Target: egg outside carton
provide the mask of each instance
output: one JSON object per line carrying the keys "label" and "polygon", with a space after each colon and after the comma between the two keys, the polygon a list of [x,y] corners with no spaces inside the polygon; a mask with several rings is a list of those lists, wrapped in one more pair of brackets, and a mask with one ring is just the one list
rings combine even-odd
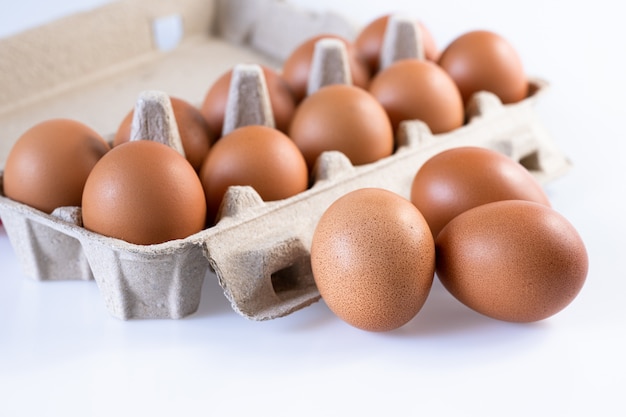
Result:
{"label": "egg outside carton", "polygon": [[[61,207],[49,215],[0,195],[0,213],[13,246],[26,274],[38,280],[73,279],[95,279],[107,308],[112,315],[121,319],[142,318],[182,318],[195,312],[199,306],[202,283],[209,270],[213,270],[234,310],[248,319],[263,320],[284,316],[313,303],[320,298],[311,273],[309,250],[314,229],[323,212],[339,197],[355,189],[366,187],[384,188],[408,198],[413,177],[421,165],[432,156],[449,148],[470,145],[495,149],[522,163],[543,183],[560,175],[569,167],[569,161],[555,147],[532,107],[548,85],[540,79],[531,79],[529,97],[519,103],[504,105],[493,93],[481,92],[474,96],[467,108],[468,122],[460,128],[448,133],[433,135],[425,124],[419,121],[405,121],[399,126],[397,151],[392,155],[367,165],[353,166],[345,155],[335,151],[322,153],[315,170],[315,182],[307,191],[280,201],[264,202],[255,190],[247,186],[232,186],[223,199],[219,223],[186,238],[153,245],[137,245],[91,232],[82,227],[79,207]],[[233,74],[231,91],[251,91],[255,94],[229,94],[224,131],[248,124],[274,125],[262,71],[254,66],[242,66]],[[339,82],[350,83],[345,47],[342,43],[325,40],[316,50],[308,88],[309,94],[326,84]],[[135,116],[145,120],[133,120],[134,130],[160,124],[163,135],[158,138],[182,152],[169,102],[162,95],[146,93],[137,102]],[[395,44],[407,44],[405,34]],[[136,138],[144,136],[136,131],[130,135]],[[159,118],[159,122],[148,122],[153,117]]]}

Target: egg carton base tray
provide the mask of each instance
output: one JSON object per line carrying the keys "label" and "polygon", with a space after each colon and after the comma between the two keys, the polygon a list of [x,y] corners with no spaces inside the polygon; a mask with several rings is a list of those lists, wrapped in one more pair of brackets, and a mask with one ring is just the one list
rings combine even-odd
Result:
{"label": "egg carton base tray", "polygon": [[504,105],[490,93],[478,93],[469,107],[471,117],[467,124],[453,132],[433,135],[421,121],[407,121],[401,125],[398,150],[391,156],[367,165],[353,166],[344,155],[337,152],[326,152],[319,160],[316,183],[308,190],[288,199],[264,203],[251,187],[231,187],[225,198],[226,211],[218,224],[187,238],[148,246],[136,245],[90,232],[69,216],[49,215],[9,199],[2,193],[0,176],[0,215],[25,274],[39,280],[79,279],[84,280],[95,279],[107,308],[113,316],[123,319],[144,318],[182,318],[194,313],[199,306],[202,283],[209,270],[213,270],[234,310],[244,317],[255,320],[267,320],[287,315],[319,300],[310,267],[309,251],[315,225],[328,206],[339,197],[355,189],[366,187],[384,188],[408,198],[413,177],[421,165],[432,156],[447,149],[462,146],[480,146],[496,150],[522,163],[543,183],[565,174],[571,163],[554,145],[533,107],[548,86],[543,80],[532,79],[532,95],[518,104]]}

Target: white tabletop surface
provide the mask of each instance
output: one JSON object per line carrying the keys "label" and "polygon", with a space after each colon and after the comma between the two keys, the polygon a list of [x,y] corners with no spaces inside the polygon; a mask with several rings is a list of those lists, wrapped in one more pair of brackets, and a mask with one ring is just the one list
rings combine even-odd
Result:
{"label": "white tabletop surface", "polygon": [[[552,87],[536,107],[559,147],[573,160],[573,170],[545,187],[553,205],[577,228],[588,248],[590,267],[586,284],[578,297],[565,310],[542,322],[521,325],[499,322],[473,313],[448,295],[437,281],[422,311],[406,327],[387,333],[367,333],[341,322],[321,302],[281,319],[265,322],[250,322],[233,312],[213,276],[205,280],[199,312],[182,320],[121,321],[108,314],[94,282],[37,282],[23,275],[4,230],[0,228],[0,416],[256,415],[507,416],[626,416],[626,301],[626,184],[625,154],[626,89],[625,28],[622,11],[610,1],[540,1],[498,2],[485,0],[416,2],[391,0],[377,2],[293,1],[316,10],[332,8],[362,24],[381,13],[399,10],[414,14],[430,28],[441,47],[466,30],[481,28],[495,30],[510,40],[520,52],[528,73],[549,80]],[[47,2],[43,0],[0,1],[0,36],[103,1]]]}

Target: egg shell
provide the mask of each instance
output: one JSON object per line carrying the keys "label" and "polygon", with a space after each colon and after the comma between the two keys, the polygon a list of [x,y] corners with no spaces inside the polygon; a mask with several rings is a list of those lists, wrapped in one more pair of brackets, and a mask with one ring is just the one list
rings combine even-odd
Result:
{"label": "egg shell", "polygon": [[352,43],[341,36],[330,34],[321,34],[308,39],[295,48],[283,64],[282,69],[282,76],[285,80],[293,92],[297,103],[303,100],[307,94],[307,88],[310,75],[316,41],[327,38],[338,39],[345,43],[348,53],[352,83],[356,86],[367,89],[370,79],[369,69],[364,61],[359,57]]}
{"label": "egg shell", "polygon": [[250,125],[238,128],[222,138],[214,145],[202,166],[200,177],[206,198],[209,224],[213,224],[227,188],[236,185],[248,185],[254,188],[263,200],[267,201],[284,199],[306,190],[308,183],[308,170],[304,158],[299,150],[287,136],[278,130],[258,125]]}
{"label": "egg shell", "polygon": [[[354,41],[354,45],[359,54],[367,63],[370,70],[371,74],[376,74],[380,68],[380,58],[385,34],[388,22],[391,15],[385,15],[377,18],[366,25],[359,33]],[[419,28],[424,49],[425,58],[432,61],[437,61],[440,53],[436,43],[431,33],[422,22],[415,21]]]}
{"label": "egg shell", "polygon": [[583,286],[588,272],[588,257],[584,243],[575,228],[561,215],[551,208],[532,202],[517,200],[509,200],[486,204],[467,211],[452,220],[441,232],[436,240],[437,264],[437,275],[445,287],[460,301],[474,310],[492,318],[514,322],[532,322],[547,318],[559,312],[572,302]]}
{"label": "egg shell", "polygon": [[377,74],[372,80],[368,90],[378,100],[385,109],[390,119],[395,133],[401,121],[418,119],[427,124],[433,133],[441,133],[453,130],[463,125],[464,121],[464,108],[462,99],[457,87],[448,74],[435,64],[428,61],[413,59],[404,59],[396,62]]}
{"label": "egg shell", "polygon": [[315,282],[323,299],[331,310],[340,318],[355,327],[371,331],[386,331],[396,329],[411,320],[423,306],[431,287],[434,275],[435,255],[434,242],[425,221],[417,209],[406,199],[388,190],[373,188],[365,188],[353,191],[336,200],[321,216],[314,233],[311,248],[311,265]]}
{"label": "egg shell", "polygon": [[468,102],[469,98],[478,91],[488,91],[497,95],[504,104],[517,102],[525,98],[528,94],[528,82],[521,59],[514,47],[504,38],[493,32],[482,30],[476,30],[464,34],[455,39],[445,48],[440,57],[438,63],[453,79],[461,92],[464,102]]}
{"label": "egg shell", "polygon": [[305,99],[298,107],[289,130],[289,136],[302,152],[310,169],[314,166],[317,159],[323,151],[338,150],[348,157],[354,165],[366,164],[391,155],[394,149],[394,140],[392,127],[384,108],[366,91],[355,86],[336,84],[323,87]]}
{"label": "egg shell", "polygon": [[[274,70],[264,65],[260,65],[264,76],[268,91],[276,128],[286,133],[294,113],[296,104],[294,96],[289,86],[282,76]],[[232,78],[233,69],[231,69],[220,76],[211,86],[206,94],[200,110],[204,118],[213,132],[215,132],[218,138],[222,136],[230,85]]]}
{"label": "egg shell", "polygon": [[147,245],[185,238],[200,231],[204,228],[206,216],[206,205],[201,183],[195,171],[185,158],[171,148],[163,144],[147,140],[135,140],[115,147],[103,158],[96,165],[87,179],[82,201],[82,212],[84,227],[89,230],[103,235],[120,239],[134,244]]}
{"label": "egg shell", "polygon": [[494,150],[471,146],[464,146],[444,151],[432,157],[421,166],[414,177],[411,187],[411,200],[425,217],[435,237],[448,222],[461,213],[471,208],[494,201],[514,199],[527,200],[550,206],[549,199],[536,179],[518,162]]}
{"label": "egg shell", "polygon": [[[186,158],[198,172],[204,159],[215,139],[215,135],[211,130],[198,109],[186,101],[175,97],[170,97],[170,99]],[[131,110],[122,121],[114,137],[113,146],[117,146],[130,140],[132,119],[135,111]]]}
{"label": "egg shell", "polygon": [[25,132],[16,142],[9,153],[4,171],[4,192],[6,196],[50,214],[54,209],[64,206],[80,206],[85,183],[90,172],[101,157],[109,151],[110,147],[102,137],[91,128],[80,122],[68,119],[51,119],[37,124]]}

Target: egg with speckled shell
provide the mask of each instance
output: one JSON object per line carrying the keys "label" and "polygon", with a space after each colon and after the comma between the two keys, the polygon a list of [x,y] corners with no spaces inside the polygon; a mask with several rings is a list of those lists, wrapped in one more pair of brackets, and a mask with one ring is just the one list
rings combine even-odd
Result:
{"label": "egg with speckled shell", "polygon": [[390,191],[376,188],[363,188],[350,192],[336,200],[323,214],[314,232],[311,250],[311,263],[314,279],[322,298],[333,313],[352,326],[369,331],[389,331],[400,327],[409,322],[421,309],[430,291],[434,275],[435,252],[433,239],[427,224],[420,212],[406,199]]}
{"label": "egg with speckled shell", "polygon": [[513,159],[494,150],[472,146],[463,146],[450,149],[437,154],[426,161],[419,169],[414,177],[411,188],[411,200],[425,217],[435,237],[448,222],[456,216],[471,208],[494,201],[515,199],[532,201],[549,206],[550,202],[542,187],[527,169]]}
{"label": "egg with speckled shell", "polygon": [[461,214],[446,225],[436,239],[437,265],[437,274],[440,280],[453,296],[470,308],[489,317],[505,321],[518,322],[534,322],[554,315],[570,304],[580,291],[586,279],[588,268],[588,256],[583,241],[574,227],[564,216],[549,207],[533,202],[518,200],[494,202],[476,207]]}

